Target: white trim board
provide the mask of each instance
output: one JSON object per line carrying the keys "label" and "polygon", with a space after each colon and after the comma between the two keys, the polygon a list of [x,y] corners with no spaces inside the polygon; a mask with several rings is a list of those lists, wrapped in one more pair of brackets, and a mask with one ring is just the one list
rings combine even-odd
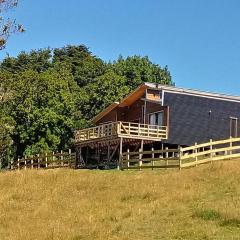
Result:
{"label": "white trim board", "polygon": [[235,102],[239,102],[240,104],[240,96],[235,96],[223,94],[207,92],[189,89],[179,88],[177,87],[164,85],[151,83],[144,83],[151,89],[160,89],[165,92],[174,93],[178,94],[189,95],[193,96],[202,97],[220,100]]}

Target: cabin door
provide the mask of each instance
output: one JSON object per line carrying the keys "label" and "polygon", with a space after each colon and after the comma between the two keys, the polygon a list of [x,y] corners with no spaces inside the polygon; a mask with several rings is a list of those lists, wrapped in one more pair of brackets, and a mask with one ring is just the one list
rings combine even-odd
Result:
{"label": "cabin door", "polygon": [[237,137],[238,135],[238,119],[236,118],[230,118],[230,137]]}

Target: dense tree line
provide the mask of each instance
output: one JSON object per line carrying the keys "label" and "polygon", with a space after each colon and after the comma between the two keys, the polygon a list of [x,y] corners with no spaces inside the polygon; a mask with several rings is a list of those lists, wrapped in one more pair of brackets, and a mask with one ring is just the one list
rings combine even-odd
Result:
{"label": "dense tree line", "polygon": [[91,118],[112,102],[119,100],[143,82],[154,82],[166,84],[172,84],[170,72],[167,67],[162,68],[158,65],[151,62],[147,57],[133,56],[125,58],[120,57],[115,61],[107,63],[92,54],[87,47],[83,45],[77,46],[68,46],[51,50],[47,49],[35,50],[28,53],[22,52],[16,57],[7,56],[0,64],[0,156],[3,165],[6,165],[10,158],[14,158],[17,156],[30,155],[50,150],[54,151],[69,148],[72,144],[74,129],[89,126]]}

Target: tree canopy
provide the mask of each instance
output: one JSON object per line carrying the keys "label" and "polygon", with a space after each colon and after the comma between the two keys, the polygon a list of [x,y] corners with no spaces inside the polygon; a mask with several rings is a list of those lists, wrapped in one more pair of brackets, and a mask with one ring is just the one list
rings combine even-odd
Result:
{"label": "tree canopy", "polygon": [[14,57],[7,56],[0,64],[0,157],[6,165],[9,158],[25,155],[30,155],[50,150],[55,151],[64,149],[71,147],[74,131],[75,129],[88,126],[90,119],[114,101],[118,101],[143,82],[152,82],[168,84],[173,84],[167,67],[162,68],[158,65],[151,62],[148,57],[134,56],[130,56],[126,58],[120,57],[115,61],[106,63],[101,59],[92,54],[86,46],[82,45],[76,46],[67,46],[62,48],[33,50],[30,52],[21,52],[18,56]]}
{"label": "tree canopy", "polygon": [[0,50],[2,50],[6,45],[8,39],[11,34],[17,32],[23,32],[25,31],[22,25],[21,24],[17,24],[15,19],[11,19],[7,17],[6,16],[6,12],[7,12],[13,8],[17,7],[18,3],[18,0],[0,0]]}

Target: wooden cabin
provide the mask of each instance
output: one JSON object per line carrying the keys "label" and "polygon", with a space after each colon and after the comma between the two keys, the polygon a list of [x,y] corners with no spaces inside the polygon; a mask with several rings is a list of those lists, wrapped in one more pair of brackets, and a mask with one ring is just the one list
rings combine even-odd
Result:
{"label": "wooden cabin", "polygon": [[240,134],[238,123],[238,118],[240,118],[240,97],[193,90],[151,83],[144,83],[119,102],[113,103],[92,119],[95,127],[75,131],[75,144],[77,152],[78,160],[80,166],[117,166],[119,157],[123,151],[135,151],[153,148],[160,149],[166,146],[189,146],[198,143],[209,141],[209,139],[217,140],[227,138],[230,136],[239,138]]}

